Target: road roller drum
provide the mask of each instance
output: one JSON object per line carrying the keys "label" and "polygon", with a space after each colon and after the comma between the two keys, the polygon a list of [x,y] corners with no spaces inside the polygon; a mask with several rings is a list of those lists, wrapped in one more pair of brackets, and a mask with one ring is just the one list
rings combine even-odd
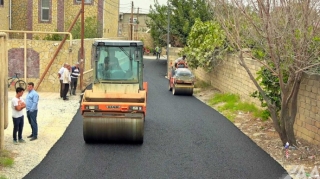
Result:
{"label": "road roller drum", "polygon": [[172,94],[175,95],[189,95],[189,96],[193,95],[193,93],[194,85],[192,84],[174,84],[172,90]]}
{"label": "road roller drum", "polygon": [[100,112],[85,112],[83,115],[83,131],[84,139],[86,143],[99,142],[122,142],[139,143],[143,143],[144,129],[144,115],[140,113],[117,113],[111,114]]}

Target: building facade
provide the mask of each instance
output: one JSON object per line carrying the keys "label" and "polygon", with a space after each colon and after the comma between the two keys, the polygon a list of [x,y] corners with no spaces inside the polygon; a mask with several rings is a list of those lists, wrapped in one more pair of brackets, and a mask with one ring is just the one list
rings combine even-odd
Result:
{"label": "building facade", "polygon": [[[51,31],[66,32],[81,10],[81,6],[82,0],[0,0],[0,2],[4,1],[4,5],[0,6],[0,20],[2,23],[5,17],[2,11],[5,11],[10,18],[11,16],[11,21],[7,17],[6,25],[0,25],[0,29],[9,29],[10,26],[12,30],[37,31]],[[84,0],[85,5],[84,8],[84,16],[85,20],[92,19],[96,22],[99,30],[99,35],[104,38],[111,37],[117,37],[118,33],[118,28],[119,0]],[[27,38],[34,38],[36,34],[29,34]],[[81,22],[81,14],[76,21]]]}
{"label": "building facade", "polygon": [[4,30],[9,30],[10,26],[9,28],[10,17],[9,12],[10,14],[9,9],[9,0],[0,0],[0,23],[1,21],[0,26],[0,31],[1,29]]}
{"label": "building facade", "polygon": [[131,15],[131,13],[119,13],[119,36],[126,37],[129,39],[131,38],[131,22],[130,24],[131,16],[132,16],[133,17],[132,30],[132,39],[139,40],[140,40],[138,36],[139,33],[147,33],[149,29],[146,24],[146,23],[148,20],[147,14],[143,13],[134,13]]}

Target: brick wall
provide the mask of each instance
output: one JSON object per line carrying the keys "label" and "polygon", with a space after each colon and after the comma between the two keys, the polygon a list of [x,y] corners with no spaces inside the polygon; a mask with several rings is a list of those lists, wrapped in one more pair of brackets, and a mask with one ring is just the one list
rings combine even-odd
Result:
{"label": "brick wall", "polygon": [[[318,112],[320,107],[320,75],[308,75],[304,74],[300,88],[298,96],[298,111],[295,122],[294,127],[296,136],[300,137],[313,143],[320,144],[320,112]],[[221,91],[221,92],[239,94],[242,100],[253,103],[260,107],[260,102],[255,98],[248,96],[254,91],[256,91],[256,88],[253,84],[243,67],[239,65],[239,59],[234,55],[232,55],[225,59],[224,59],[223,63],[216,67],[212,72],[208,73],[200,68],[193,70],[198,79],[205,81]],[[256,75],[256,72],[261,68],[261,64],[249,58],[245,58],[246,63],[254,75]],[[178,48],[174,48],[177,50],[171,50],[170,53],[177,53],[181,50]],[[179,55],[172,54],[172,59]]]}

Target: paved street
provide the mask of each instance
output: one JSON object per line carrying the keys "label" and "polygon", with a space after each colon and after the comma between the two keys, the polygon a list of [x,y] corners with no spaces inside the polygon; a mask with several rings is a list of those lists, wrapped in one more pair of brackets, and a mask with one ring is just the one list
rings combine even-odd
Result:
{"label": "paved street", "polygon": [[198,179],[202,178],[219,179],[277,179],[285,175],[286,171],[266,153],[223,116],[194,97],[186,96],[173,96],[167,89],[168,81],[164,78],[166,71],[166,64],[164,60],[145,59],[145,75],[144,76],[149,85],[147,113],[146,119],[144,145],[108,144],[85,144],[82,134],[82,118],[78,111],[63,135],[53,147],[39,165],[26,175],[24,179],[77,178],[89,178],[98,179],[102,178],[133,179],[142,179],[146,178],[159,179],[179,178]]}

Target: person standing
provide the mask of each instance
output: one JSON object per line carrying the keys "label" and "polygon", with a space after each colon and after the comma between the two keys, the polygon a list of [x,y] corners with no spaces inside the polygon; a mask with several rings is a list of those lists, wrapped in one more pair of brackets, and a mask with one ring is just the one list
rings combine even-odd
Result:
{"label": "person standing", "polygon": [[62,76],[65,68],[67,67],[68,63],[64,63],[64,64],[60,69],[58,73],[58,75],[60,82],[60,98],[63,98],[64,89],[63,78]]}
{"label": "person standing", "polygon": [[[26,105],[23,99],[21,98],[24,92],[24,89],[20,87],[19,87],[17,88],[16,89],[16,95],[11,101],[12,110],[13,128],[13,140],[14,144],[18,144],[18,141],[20,142],[21,143],[25,143],[25,141],[26,140],[22,139],[22,135],[24,123],[24,119],[23,110],[26,106]],[[18,140],[17,139],[17,133],[18,135]]]}
{"label": "person standing", "polygon": [[64,90],[63,95],[63,100],[68,100],[67,95],[67,94],[69,90],[69,85],[71,81],[71,77],[70,73],[71,69],[70,65],[67,65],[62,75],[63,79]]}
{"label": "person standing", "polygon": [[155,50],[156,52],[156,58],[159,59],[160,59],[160,50],[159,46],[156,46]]}
{"label": "person standing", "polygon": [[27,88],[29,92],[26,98],[26,104],[27,116],[30,126],[31,124],[32,134],[27,138],[31,138],[30,141],[36,140],[38,136],[38,128],[37,121],[38,105],[39,97],[38,93],[34,90],[34,84],[33,82],[29,82],[27,86]]}
{"label": "person standing", "polygon": [[71,92],[73,95],[77,95],[74,93],[76,92],[78,77],[80,76],[80,72],[79,63],[78,61],[75,65],[75,66],[72,67],[71,74]]}

